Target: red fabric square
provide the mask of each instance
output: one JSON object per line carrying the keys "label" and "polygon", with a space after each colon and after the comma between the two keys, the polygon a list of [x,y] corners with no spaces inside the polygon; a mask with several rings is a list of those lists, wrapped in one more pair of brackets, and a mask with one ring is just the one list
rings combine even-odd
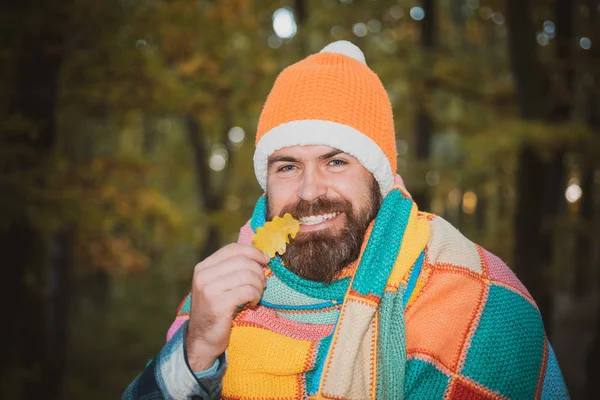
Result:
{"label": "red fabric square", "polygon": [[485,400],[497,398],[490,393],[488,393],[474,385],[455,379],[452,385],[451,394],[449,398],[453,400]]}

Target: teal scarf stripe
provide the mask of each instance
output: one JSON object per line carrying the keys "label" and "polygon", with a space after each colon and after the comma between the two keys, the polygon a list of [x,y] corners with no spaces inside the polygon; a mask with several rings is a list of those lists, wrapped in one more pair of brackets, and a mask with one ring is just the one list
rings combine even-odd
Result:
{"label": "teal scarf stripe", "polygon": [[419,275],[421,271],[423,262],[424,262],[425,250],[423,250],[416,261],[412,270],[409,277],[406,289],[403,296],[403,300],[404,304],[407,304],[414,289]]}
{"label": "teal scarf stripe", "polygon": [[343,302],[345,295],[351,279],[350,277],[334,281],[330,284],[308,280],[300,277],[292,272],[284,266],[278,254],[268,264],[273,273],[282,281],[287,285],[301,293],[312,297],[329,299],[339,302]]}
{"label": "teal scarf stripe", "polygon": [[386,197],[382,204],[378,214],[367,246],[361,260],[352,285],[353,290],[362,295],[374,294],[378,296],[382,295],[398,254],[413,204],[412,200],[404,195],[399,189],[393,189]]}
{"label": "teal scarf stripe", "polygon": [[339,318],[340,312],[341,312],[339,307],[329,309],[305,311],[301,312],[295,311],[284,311],[273,309],[271,310],[281,317],[301,324],[324,325],[335,325]]}
{"label": "teal scarf stripe", "polygon": [[333,336],[333,333],[328,336],[322,339],[320,342],[316,357],[315,364],[315,368],[310,371],[306,373],[306,382],[307,392],[309,396],[317,393],[319,388],[327,354],[329,350]]}
{"label": "teal scarf stripe", "polygon": [[282,281],[275,275],[273,273],[268,279],[268,284],[263,294],[263,299],[273,304],[279,305],[300,306],[319,304],[331,301],[331,299],[322,298],[309,296],[294,290],[290,291],[290,287]]}
{"label": "teal scarf stripe", "polygon": [[257,228],[261,227],[265,224],[266,220],[266,207],[267,199],[265,195],[260,197],[255,206],[252,217],[250,223],[251,229],[256,233]]}
{"label": "teal scarf stripe", "polygon": [[296,310],[300,311],[307,310],[322,310],[336,305],[338,303],[331,302],[327,302],[315,304],[303,305],[285,305],[275,304],[262,300],[261,299],[261,304],[269,308],[277,310],[284,310],[289,311]]}
{"label": "teal scarf stripe", "polygon": [[387,292],[383,294],[381,303],[379,309],[380,315],[378,333],[378,346],[377,351],[378,355],[377,376],[377,399],[404,399],[404,385],[406,369],[406,336],[404,320],[404,304],[403,300],[404,288],[402,284],[396,293]]}

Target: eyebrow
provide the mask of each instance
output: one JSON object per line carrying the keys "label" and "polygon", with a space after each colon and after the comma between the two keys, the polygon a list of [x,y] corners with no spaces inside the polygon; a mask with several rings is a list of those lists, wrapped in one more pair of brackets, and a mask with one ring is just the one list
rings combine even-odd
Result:
{"label": "eyebrow", "polygon": [[299,161],[295,158],[290,156],[278,156],[274,157],[270,157],[268,160],[268,167],[271,167],[274,163],[279,162],[288,162],[295,163]]}
{"label": "eyebrow", "polygon": [[320,156],[319,159],[320,161],[326,160],[342,153],[344,153],[343,151],[338,149],[335,149],[331,151],[330,152]]}

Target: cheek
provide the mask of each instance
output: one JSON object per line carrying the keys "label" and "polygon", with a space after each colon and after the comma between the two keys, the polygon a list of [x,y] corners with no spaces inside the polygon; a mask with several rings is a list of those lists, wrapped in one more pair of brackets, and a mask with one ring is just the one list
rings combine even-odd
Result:
{"label": "cheek", "polygon": [[356,177],[351,177],[341,180],[341,179],[334,183],[331,187],[333,191],[353,203],[358,200],[363,196],[364,190],[368,190],[363,188],[361,180]]}
{"label": "cheek", "polygon": [[336,184],[336,190],[343,198],[351,203],[355,213],[364,213],[369,206],[371,191],[369,176],[365,177],[359,175],[345,180]]}
{"label": "cheek", "polygon": [[275,215],[279,215],[282,209],[289,204],[294,201],[294,193],[293,188],[288,187],[289,185],[282,184],[278,182],[271,185],[269,181],[267,188],[267,192],[268,202],[270,214]]}

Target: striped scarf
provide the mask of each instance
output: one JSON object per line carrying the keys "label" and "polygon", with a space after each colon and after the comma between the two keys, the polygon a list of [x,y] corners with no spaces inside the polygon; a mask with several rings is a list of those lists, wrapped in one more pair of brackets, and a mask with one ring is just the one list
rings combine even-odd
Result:
{"label": "striped scarf", "polygon": [[[429,236],[429,227],[425,218],[418,218],[416,207],[410,197],[397,186],[387,195],[373,224],[367,233],[357,267],[330,284],[311,281],[300,278],[285,267],[278,256],[271,260],[266,271],[267,287],[259,306],[242,311],[235,319],[228,351],[228,366],[223,385],[223,398],[240,399],[271,399],[328,398],[343,399],[388,398],[399,399],[403,397],[404,375],[406,352],[405,348],[404,307],[413,288],[423,260],[423,250]],[[265,223],[266,201],[264,197],[258,201],[251,221],[241,231],[239,243],[249,243],[254,232]],[[410,241],[403,239],[410,234]]]}

